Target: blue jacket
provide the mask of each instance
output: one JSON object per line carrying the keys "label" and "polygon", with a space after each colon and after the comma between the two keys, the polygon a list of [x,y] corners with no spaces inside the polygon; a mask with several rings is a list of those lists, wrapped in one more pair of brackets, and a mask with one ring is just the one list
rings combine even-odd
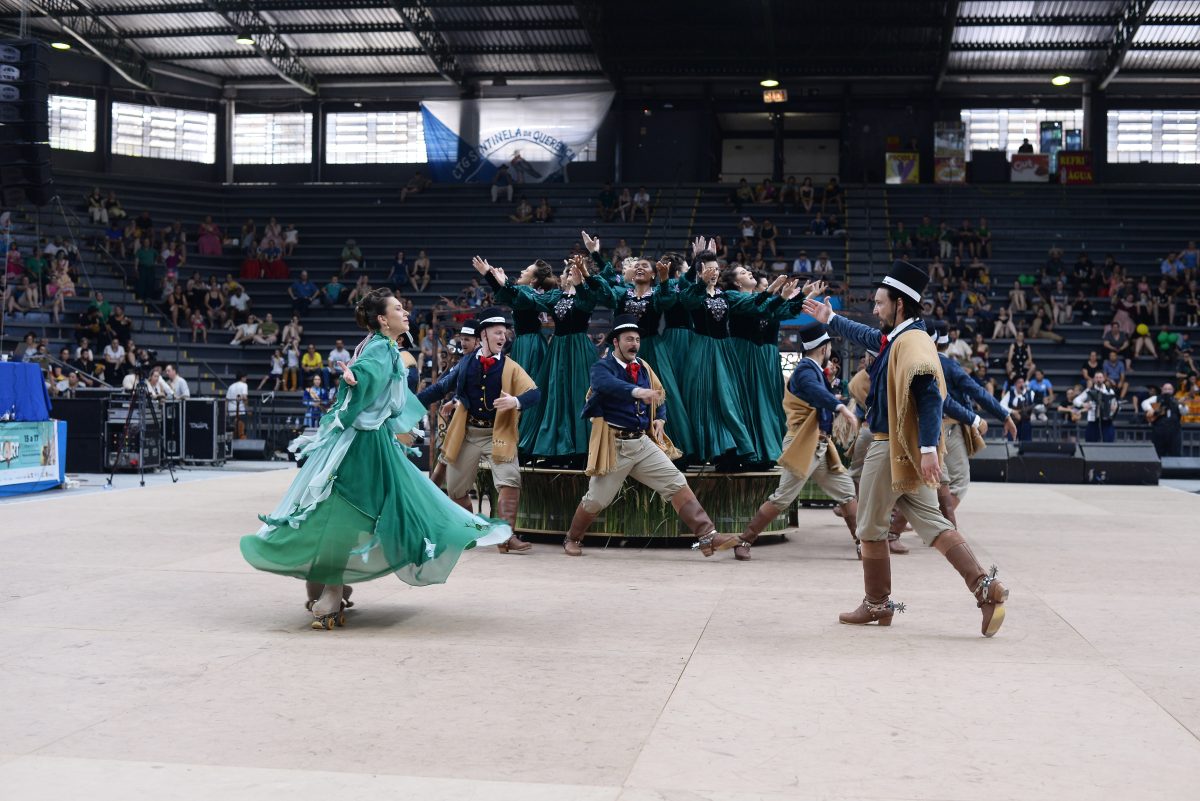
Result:
{"label": "blue jacket", "polygon": [[[445,373],[435,382],[416,396],[424,407],[442,399],[452,392],[455,399],[462,403],[470,416],[480,419],[495,420],[494,404],[501,394],[501,383],[505,356],[498,356],[495,364],[484,374],[479,356],[480,348],[465,356],[450,370]],[[536,387],[516,397],[523,411],[540,403],[541,390]]]}
{"label": "blue jacket", "polygon": [[973,411],[975,402],[985,411],[1001,421],[1006,419],[1010,413],[1002,405],[964,370],[958,362],[942,353],[939,354],[948,393],[947,401],[952,398],[967,409]]}
{"label": "blue jacket", "polygon": [[817,410],[819,417],[819,429],[826,434],[831,432],[834,412],[842,402],[829,390],[823,369],[813,360],[807,357],[801,359],[790,376],[787,387],[789,392]]}
{"label": "blue jacket", "polygon": [[[632,393],[636,385],[630,380],[627,370],[619,364],[611,351],[608,356],[594,363],[590,370],[591,390],[582,411],[583,418],[603,417],[606,423],[622,429],[647,431],[650,424],[649,405],[633,398]],[[636,387],[651,388],[649,377],[643,361],[639,359],[640,368]],[[657,405],[655,419],[666,420],[666,402]]]}
{"label": "blue jacket", "polygon": [[[937,446],[940,440],[944,408],[944,403],[933,375],[919,375],[914,378],[909,389],[917,404],[919,428],[919,446],[924,447]],[[870,431],[880,434],[888,434],[887,365],[887,353],[882,353],[874,362],[869,372],[871,380],[867,398],[868,408],[866,420]],[[868,350],[878,353],[882,347],[882,332],[875,328],[851,321],[836,313],[827,325],[831,333],[849,340]],[[921,319],[916,319],[896,336],[905,336],[917,332],[928,338],[928,332]]]}

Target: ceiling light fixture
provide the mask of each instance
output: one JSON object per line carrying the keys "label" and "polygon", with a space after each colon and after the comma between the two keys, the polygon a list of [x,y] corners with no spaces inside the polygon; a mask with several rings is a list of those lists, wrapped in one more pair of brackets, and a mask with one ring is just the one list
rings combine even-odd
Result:
{"label": "ceiling light fixture", "polygon": [[238,34],[235,40],[237,44],[245,46],[253,46],[256,42],[249,34]]}
{"label": "ceiling light fixture", "polygon": [[1071,83],[1071,78],[1067,75],[1058,75],[1051,78],[1051,83],[1055,86],[1065,86]]}
{"label": "ceiling light fixture", "polygon": [[760,86],[764,88],[774,88],[779,86],[780,82],[772,75],[769,75],[760,81]]}
{"label": "ceiling light fixture", "polygon": [[53,49],[65,51],[71,49],[71,44],[67,42],[63,41],[52,41],[50,45]]}

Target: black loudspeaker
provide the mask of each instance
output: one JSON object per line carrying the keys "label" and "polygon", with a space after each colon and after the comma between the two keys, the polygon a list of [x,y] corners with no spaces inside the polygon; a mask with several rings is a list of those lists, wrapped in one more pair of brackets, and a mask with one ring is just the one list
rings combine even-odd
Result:
{"label": "black loudspeaker", "polygon": [[1023,456],[1015,454],[1009,461],[1009,482],[1024,483],[1080,484],[1085,482],[1085,463],[1082,457],[1033,454]]}
{"label": "black loudspeaker", "polygon": [[1017,455],[1024,456],[1058,456],[1071,457],[1076,456],[1076,443],[1063,441],[1047,442],[1021,441],[1018,445]]}
{"label": "black loudspeaker", "polygon": [[1099,444],[1095,443],[1085,443],[1080,446],[1086,466],[1085,480],[1089,483],[1123,484],[1130,485],[1158,485],[1161,473],[1161,461],[1152,445],[1148,443]]}
{"label": "black loudspeaker", "polygon": [[970,472],[972,481],[997,482],[1008,482],[1009,445],[1005,442],[988,442],[983,450],[978,452],[970,458]]}
{"label": "black loudspeaker", "polygon": [[1005,183],[1009,181],[1009,164],[1005,151],[973,150],[969,164],[969,182],[974,183]]}
{"label": "black loudspeaker", "polygon": [[232,441],[232,458],[243,460],[266,460],[268,457],[268,449],[266,440],[262,439],[244,439],[238,440],[236,439]]}
{"label": "black loudspeaker", "polygon": [[58,398],[53,401],[52,417],[67,422],[67,443],[66,470],[73,473],[106,473],[105,444],[106,401],[102,398]]}
{"label": "black loudspeaker", "polygon": [[37,40],[15,40],[10,42],[0,42],[0,187],[3,205],[13,206],[28,202],[38,206],[47,205],[53,193],[50,164],[48,94],[49,79],[47,46]]}
{"label": "black loudspeaker", "polygon": [[183,400],[163,401],[160,408],[163,433],[163,457],[168,460],[177,461],[183,458],[183,444],[185,431],[184,410]]}

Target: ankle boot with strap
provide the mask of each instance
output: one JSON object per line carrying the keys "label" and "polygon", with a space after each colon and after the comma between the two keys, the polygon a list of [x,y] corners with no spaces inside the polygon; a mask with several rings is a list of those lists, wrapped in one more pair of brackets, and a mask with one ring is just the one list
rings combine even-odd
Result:
{"label": "ankle boot with strap", "polygon": [[563,543],[565,554],[569,556],[579,556],[583,555],[582,544],[586,531],[597,515],[588,511],[580,504],[575,512],[569,529]]}
{"label": "ankle boot with strap", "polygon": [[516,533],[516,522],[520,493],[520,489],[512,487],[499,487],[498,491],[497,506],[497,515],[506,522],[514,532],[507,542],[497,545],[498,550],[502,553],[524,553],[531,550],[531,544],[520,540]]}
{"label": "ankle boot with strap", "polygon": [[1005,618],[1004,604],[1010,593],[996,578],[997,569],[994,565],[989,572],[984,570],[959,532],[953,529],[940,534],[933,544],[962,576],[967,587],[975,597],[982,614],[981,634],[986,637],[992,637],[1000,628]]}
{"label": "ankle boot with strap", "polygon": [[731,534],[719,534],[711,520],[689,487],[684,487],[671,498],[672,505],[683,522],[698,540],[693,547],[698,548],[705,557],[711,556],[714,552],[727,550],[737,544],[738,538]]}
{"label": "ankle boot with strap", "polygon": [[779,514],[779,510],[771,502],[766,502],[761,505],[736,544],[734,551],[735,559],[742,561],[747,561],[751,559],[750,550],[751,546],[765,528]]}
{"label": "ankle boot with strap", "polygon": [[890,597],[891,574],[890,569],[890,556],[887,542],[883,540],[877,541],[866,541],[862,543],[863,553],[862,561],[864,578],[865,596],[859,607],[852,612],[839,615],[839,621],[844,624],[861,625],[876,623],[881,626],[890,626],[894,614],[905,610],[905,604],[893,602]]}

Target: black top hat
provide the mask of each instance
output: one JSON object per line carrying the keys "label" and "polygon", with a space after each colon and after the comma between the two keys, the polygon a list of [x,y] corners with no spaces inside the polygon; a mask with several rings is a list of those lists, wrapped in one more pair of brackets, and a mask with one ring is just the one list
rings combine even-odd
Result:
{"label": "black top hat", "polygon": [[458,335],[466,337],[475,337],[479,336],[479,321],[473,317],[469,320],[463,320],[462,328],[458,328]]}
{"label": "black top hat", "polygon": [[630,314],[614,316],[613,325],[607,337],[610,342],[615,339],[618,335],[624,331],[640,331],[638,316]]}
{"label": "black top hat", "polygon": [[936,321],[930,327],[930,337],[934,340],[935,344],[939,346],[948,344],[950,340],[949,335],[949,324],[944,321]]}
{"label": "black top hat", "polygon": [[914,265],[903,260],[898,259],[893,262],[888,274],[875,285],[894,289],[919,305],[922,300],[922,296],[929,280],[928,274]]}
{"label": "black top hat", "polygon": [[828,333],[827,326],[818,322],[814,322],[802,327],[798,333],[803,350],[807,352],[815,349],[831,339]]}
{"label": "black top hat", "polygon": [[495,307],[490,307],[481,310],[473,322],[477,332],[477,336],[481,335],[486,328],[497,325],[504,326],[509,325],[502,310]]}

